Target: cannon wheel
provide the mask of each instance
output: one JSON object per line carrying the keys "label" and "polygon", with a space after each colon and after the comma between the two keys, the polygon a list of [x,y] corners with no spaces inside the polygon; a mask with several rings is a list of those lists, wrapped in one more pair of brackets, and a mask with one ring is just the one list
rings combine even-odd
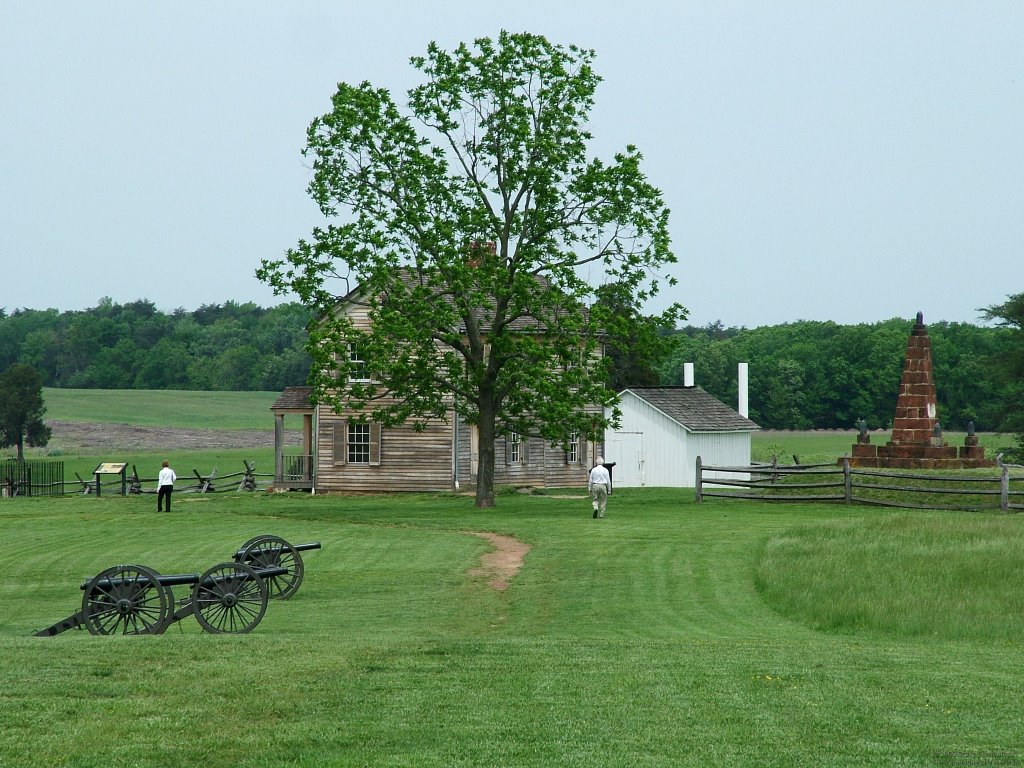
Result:
{"label": "cannon wheel", "polygon": [[106,569],[92,579],[85,588],[82,603],[82,621],[92,635],[117,635],[162,634],[168,623],[173,597],[169,589],[160,584],[156,572],[146,567],[135,565],[120,565]]}
{"label": "cannon wheel", "polygon": [[200,626],[208,633],[249,633],[261,620],[267,608],[269,594],[267,586],[252,567],[243,563],[226,562],[214,566],[205,572],[193,589],[192,596],[193,612]]}
{"label": "cannon wheel", "polygon": [[287,541],[279,537],[271,535],[261,535],[253,538],[243,544],[241,561],[257,569],[280,567],[288,569],[288,573],[284,575],[268,577],[267,582],[271,598],[286,600],[295,594],[302,582],[304,574],[304,566],[300,553]]}

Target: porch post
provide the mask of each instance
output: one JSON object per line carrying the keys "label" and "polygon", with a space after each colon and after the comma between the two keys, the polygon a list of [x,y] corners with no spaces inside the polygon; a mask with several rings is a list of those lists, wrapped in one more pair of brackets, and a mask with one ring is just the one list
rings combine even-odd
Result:
{"label": "porch post", "polygon": [[274,480],[275,484],[279,484],[283,482],[283,455],[284,433],[284,414],[275,414],[275,433],[274,437],[275,445],[275,467]]}
{"label": "porch post", "polygon": [[303,437],[304,465],[304,480],[311,483],[313,479],[313,435],[312,430],[313,418],[313,414],[303,414]]}

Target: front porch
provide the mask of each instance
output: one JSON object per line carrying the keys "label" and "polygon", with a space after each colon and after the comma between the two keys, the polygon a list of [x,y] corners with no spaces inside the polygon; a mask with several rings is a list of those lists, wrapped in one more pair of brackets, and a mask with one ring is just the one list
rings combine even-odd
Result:
{"label": "front porch", "polygon": [[[313,490],[315,481],[315,463],[313,453],[313,422],[316,408],[311,401],[312,388],[308,387],[287,387],[271,406],[275,421],[275,456],[274,487],[278,489],[297,490]],[[302,440],[301,453],[285,453],[285,417],[289,415],[302,417]]]}

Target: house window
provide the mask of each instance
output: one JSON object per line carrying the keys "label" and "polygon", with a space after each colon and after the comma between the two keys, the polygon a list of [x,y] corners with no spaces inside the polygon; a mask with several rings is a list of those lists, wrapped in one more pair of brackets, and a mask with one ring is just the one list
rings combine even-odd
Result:
{"label": "house window", "polygon": [[367,370],[367,365],[362,352],[356,343],[350,343],[348,348],[349,364],[349,380],[361,382],[369,381]]}
{"label": "house window", "polygon": [[571,433],[566,454],[566,463],[571,464],[576,464],[580,463],[580,435],[578,431]]}
{"label": "house window", "polygon": [[512,432],[509,437],[509,463],[521,463],[523,460],[523,454],[521,437],[518,433]]}
{"label": "house window", "polygon": [[370,464],[370,424],[351,423],[348,425],[347,458],[347,463]]}
{"label": "house window", "polygon": [[345,421],[338,421],[333,424],[334,464],[339,465],[350,464],[380,466],[381,426],[378,422],[365,423]]}

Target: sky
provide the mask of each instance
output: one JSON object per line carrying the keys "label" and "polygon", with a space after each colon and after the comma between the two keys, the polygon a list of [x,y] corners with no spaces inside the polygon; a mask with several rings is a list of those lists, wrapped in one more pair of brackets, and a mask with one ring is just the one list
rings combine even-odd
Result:
{"label": "sky", "polygon": [[978,311],[1024,289],[1024,2],[935,0],[587,2],[271,2],[267,0],[148,2],[0,0],[0,307],[69,310],[95,307],[103,296],[121,303],[147,298],[165,311],[233,300],[270,306],[296,297],[277,296],[254,276],[261,259],[278,259],[323,220],[305,191],[311,174],[301,154],[309,121],[327,111],[338,81],[388,88],[398,102],[419,81],[408,61],[434,41],[446,48],[506,30],[543,34],[553,42],[593,49],[601,84],[590,124],[593,156],[607,159],[629,143],[644,153],[643,170],[670,207],[675,286],[646,308],[653,313],[675,300],[689,309],[688,324],[757,327],[801,320],[867,323],[924,313],[925,321],[981,322]]}

